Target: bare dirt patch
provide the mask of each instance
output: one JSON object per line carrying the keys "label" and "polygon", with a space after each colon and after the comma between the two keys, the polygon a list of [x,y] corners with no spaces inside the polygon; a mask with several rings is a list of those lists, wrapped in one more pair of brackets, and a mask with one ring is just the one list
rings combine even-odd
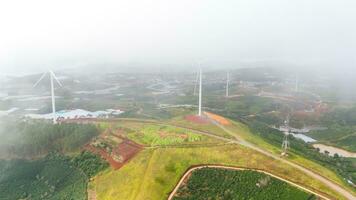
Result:
{"label": "bare dirt patch", "polygon": [[208,118],[207,120],[206,118],[202,116],[192,115],[187,115],[186,117],[185,115],[185,120],[195,123],[200,124],[209,124]]}
{"label": "bare dirt patch", "polygon": [[204,112],[205,115],[209,118],[223,125],[229,125],[231,124],[230,121],[229,121],[225,118],[219,115],[214,114],[209,112]]}
{"label": "bare dirt patch", "polygon": [[131,159],[139,152],[143,149],[143,146],[136,143],[126,138],[119,138],[122,142],[116,145],[109,148],[108,147],[104,148],[92,145],[93,144],[89,144],[84,148],[87,150],[98,155],[99,155],[109,163],[112,168],[116,170],[120,168]]}

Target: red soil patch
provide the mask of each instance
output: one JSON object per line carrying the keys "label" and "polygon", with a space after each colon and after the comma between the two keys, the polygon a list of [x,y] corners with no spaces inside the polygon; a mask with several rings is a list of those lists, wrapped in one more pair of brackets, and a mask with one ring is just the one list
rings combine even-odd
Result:
{"label": "red soil patch", "polygon": [[186,117],[185,115],[185,120],[195,123],[202,124],[208,124],[209,122],[207,119],[201,116],[193,115],[187,115]]}
{"label": "red soil patch", "polygon": [[209,118],[223,125],[229,125],[231,124],[230,121],[229,121],[225,118],[221,116],[208,112],[204,112],[205,115]]}
{"label": "red soil patch", "polygon": [[[120,138],[123,139],[123,142],[119,144],[114,148],[113,147],[111,155],[103,149],[97,148],[91,145],[86,145],[85,149],[95,154],[99,155],[109,163],[111,167],[115,169],[116,170],[120,168],[131,159],[140,151],[143,149],[143,146],[125,138]],[[120,160],[115,159],[112,157],[120,158]]]}

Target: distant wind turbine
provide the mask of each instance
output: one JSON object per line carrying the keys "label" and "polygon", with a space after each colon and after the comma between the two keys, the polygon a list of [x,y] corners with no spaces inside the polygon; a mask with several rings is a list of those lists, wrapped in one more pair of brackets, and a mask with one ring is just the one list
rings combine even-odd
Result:
{"label": "distant wind turbine", "polygon": [[62,88],[62,85],[52,70],[48,70],[50,71],[43,73],[39,80],[33,85],[33,88],[35,88],[48,73],[50,77],[51,91],[52,107],[53,120],[53,124],[56,124],[56,117],[55,100],[54,87],[54,83],[53,78]]}
{"label": "distant wind turbine", "polygon": [[199,71],[197,71],[196,75],[196,79],[194,85],[194,90],[193,95],[195,96],[196,95],[196,91],[199,77]]}
{"label": "distant wind turbine", "polygon": [[201,116],[202,106],[202,70],[200,64],[199,65],[199,110],[198,115]]}
{"label": "distant wind turbine", "polygon": [[227,71],[226,84],[226,97],[230,96],[229,95],[229,71]]}

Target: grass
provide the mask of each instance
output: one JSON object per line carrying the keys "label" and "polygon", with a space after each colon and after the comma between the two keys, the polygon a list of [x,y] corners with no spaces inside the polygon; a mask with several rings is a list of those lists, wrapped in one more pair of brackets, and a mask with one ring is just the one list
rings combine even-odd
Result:
{"label": "grass", "polygon": [[125,133],[128,138],[140,144],[148,146],[160,146],[183,145],[187,145],[194,144],[198,145],[209,144],[216,144],[221,142],[213,140],[209,137],[197,134],[192,131],[185,128],[177,127],[169,125],[170,124],[165,125],[157,123],[149,122],[144,123],[135,121],[119,121],[118,123],[112,124],[106,124],[102,126],[103,127],[111,128],[114,132],[116,128],[117,129],[125,130]]}
{"label": "grass", "polygon": [[190,167],[194,165],[207,164],[218,164],[262,169],[305,186],[319,190],[338,199],[343,199],[342,197],[318,181],[307,176],[303,173],[287,165],[281,163],[247,148],[231,144],[222,146],[210,147],[180,148],[164,148],[146,149],[138,154],[138,156],[133,159],[118,171],[108,170],[98,176],[90,183],[97,193],[98,199],[123,199],[127,200],[134,199],[140,199],[153,200],[166,199],[168,195],[177,183],[183,173]]}
{"label": "grass", "polygon": [[209,132],[217,135],[220,136],[228,138],[233,138],[228,134],[215,125],[213,124],[200,124],[188,121],[181,116],[180,117],[176,117],[166,122],[169,124],[171,124],[177,126],[185,127],[201,131]]}
{"label": "grass", "polygon": [[330,144],[336,144],[334,145],[339,146],[347,150],[351,151],[356,152],[356,134],[352,135],[350,135],[346,137],[339,140],[334,141]]}
{"label": "grass", "polygon": [[161,145],[167,145],[187,143],[191,143],[198,142],[202,140],[203,136],[196,134],[195,134],[190,131],[179,128],[176,128],[168,126],[163,126],[148,124],[143,127],[140,131],[128,134],[128,137],[133,140],[137,142],[142,144],[154,146]]}

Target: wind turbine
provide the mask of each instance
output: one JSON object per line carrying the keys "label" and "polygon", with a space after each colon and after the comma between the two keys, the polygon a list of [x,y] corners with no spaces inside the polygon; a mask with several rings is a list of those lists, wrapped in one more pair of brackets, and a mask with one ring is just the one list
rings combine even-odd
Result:
{"label": "wind turbine", "polygon": [[198,115],[201,116],[201,112],[202,108],[201,110],[202,104],[202,70],[200,64],[199,65],[199,108]]}
{"label": "wind turbine", "polygon": [[227,71],[226,84],[226,97],[230,96],[229,95],[229,71]]}
{"label": "wind turbine", "polygon": [[197,71],[196,75],[196,79],[194,85],[194,90],[193,95],[195,96],[196,95],[196,91],[199,77],[199,71]]}
{"label": "wind turbine", "polygon": [[55,100],[54,87],[54,83],[53,79],[56,80],[56,81],[61,88],[62,86],[62,85],[52,70],[48,70],[50,71],[43,73],[39,80],[33,85],[33,88],[35,88],[48,73],[50,77],[51,91],[52,107],[53,123],[54,124],[56,124],[56,117]]}

